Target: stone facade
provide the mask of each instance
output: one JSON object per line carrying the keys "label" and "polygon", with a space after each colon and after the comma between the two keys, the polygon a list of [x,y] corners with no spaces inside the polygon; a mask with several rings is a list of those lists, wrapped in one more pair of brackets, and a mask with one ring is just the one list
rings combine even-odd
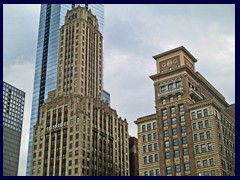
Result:
{"label": "stone facade", "polygon": [[[159,151],[159,161],[160,175],[178,176],[191,175],[234,175],[234,169],[235,163],[233,158],[229,159],[230,157],[235,157],[235,134],[229,132],[230,127],[223,127],[226,133],[231,135],[224,137],[216,138],[217,131],[221,134],[221,130],[215,128],[216,117],[212,116],[212,110],[216,106],[219,113],[224,113],[233,131],[236,124],[234,118],[228,112],[234,115],[235,108],[231,108],[224,98],[200,73],[195,71],[195,64],[197,61],[183,46],[155,56],[157,68],[157,74],[149,77],[154,81],[156,110],[155,119],[156,117],[157,127]],[[141,162],[144,157],[144,153],[139,150],[140,175],[144,175],[144,171],[148,170],[152,163],[147,162],[145,166]],[[196,107],[201,104],[201,111],[206,113],[205,119],[191,119],[191,113],[196,110],[200,112]],[[135,122],[138,126],[138,138],[141,139],[143,124],[140,117]],[[196,152],[197,145],[203,147],[203,151]],[[203,168],[198,166],[200,159],[204,164]],[[151,119],[146,119],[145,124],[150,123]],[[139,149],[142,149],[143,144],[139,142]],[[223,145],[222,138],[226,139],[225,145]],[[219,152],[219,147],[226,151]],[[210,100],[214,105],[208,106]],[[221,157],[224,153],[229,155],[228,156]],[[199,139],[201,135],[201,140],[196,140],[197,136]],[[200,128],[194,128],[200,124]],[[203,126],[206,121],[207,127]],[[209,146],[209,150],[205,147]],[[226,147],[227,144],[231,147]],[[144,166],[146,169],[142,170]]]}

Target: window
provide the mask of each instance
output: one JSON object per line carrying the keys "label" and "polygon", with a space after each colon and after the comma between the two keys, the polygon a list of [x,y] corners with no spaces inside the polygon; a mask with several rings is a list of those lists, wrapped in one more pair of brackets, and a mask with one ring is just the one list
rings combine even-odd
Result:
{"label": "window", "polygon": [[208,109],[203,109],[204,118],[205,117],[209,116],[208,115]]}
{"label": "window", "polygon": [[167,130],[165,131],[164,132],[164,137],[168,137],[169,135],[169,131]]}
{"label": "window", "polygon": [[156,143],[154,143],[154,150],[158,150],[158,144]]}
{"label": "window", "polygon": [[162,86],[161,87],[161,91],[162,93],[166,92],[166,86],[164,85]]}
{"label": "window", "polygon": [[203,132],[199,134],[200,136],[200,140],[204,140],[204,133]]}
{"label": "window", "polygon": [[166,169],[166,173],[169,174],[171,174],[171,167],[167,167]]}
{"label": "window", "polygon": [[182,172],[181,171],[181,169],[179,164],[177,165],[175,165],[176,173]]}
{"label": "window", "polygon": [[172,125],[176,124],[176,118],[173,118],[171,119]]}
{"label": "window", "polygon": [[209,176],[209,171],[204,171],[204,176]]}
{"label": "window", "polygon": [[147,164],[147,157],[144,157],[144,164]]}
{"label": "window", "polygon": [[158,154],[155,154],[155,162],[158,162],[159,160],[159,158]]}
{"label": "window", "polygon": [[181,100],[181,95],[180,93],[177,97],[178,100]]}
{"label": "window", "polygon": [[188,149],[186,148],[184,148],[183,151],[183,155],[188,155],[189,153]]}
{"label": "window", "polygon": [[148,171],[145,171],[144,174],[144,176],[148,176]]}
{"label": "window", "polygon": [[172,131],[173,131],[173,135],[177,135],[177,128],[173,128]]}
{"label": "window", "polygon": [[148,134],[148,141],[151,141],[152,139],[152,134]]}
{"label": "window", "polygon": [[185,122],[185,116],[183,115],[184,116],[180,116],[180,120],[181,122]]}
{"label": "window", "polygon": [[211,151],[212,149],[212,144],[210,143],[208,143],[208,151]]}
{"label": "window", "polygon": [[203,128],[203,122],[201,121],[199,122],[198,123],[198,128],[201,129]]}
{"label": "window", "polygon": [[153,139],[156,140],[157,138],[157,134],[155,133],[153,133]]}
{"label": "window", "polygon": [[166,120],[163,121],[163,126],[166,127],[168,126],[168,121]]}
{"label": "window", "polygon": [[179,111],[182,112],[184,111],[184,105],[183,104],[179,106]]}
{"label": "window", "polygon": [[173,90],[173,83],[170,81],[168,85],[168,90],[171,91]]}
{"label": "window", "polygon": [[165,148],[168,148],[170,144],[169,145],[169,141],[165,141]]}
{"label": "window", "polygon": [[152,170],[149,172],[150,176],[154,176],[154,171]]}
{"label": "window", "polygon": [[143,135],[143,142],[146,142],[146,135]]}
{"label": "window", "polygon": [[197,168],[201,168],[201,162],[199,161],[197,161]]}
{"label": "window", "polygon": [[205,128],[208,128],[209,126],[209,121],[207,120],[205,120]]}
{"label": "window", "polygon": [[153,129],[156,129],[157,127],[156,122],[153,122]]}
{"label": "window", "polygon": [[164,109],[162,111],[162,116],[167,116],[167,111],[168,110]]}
{"label": "window", "polygon": [[209,158],[209,162],[210,166],[214,165],[214,161],[212,157],[210,160]]}
{"label": "window", "polygon": [[198,111],[197,112],[197,116],[198,118],[202,118],[202,110]]}
{"label": "window", "polygon": [[185,163],[185,171],[189,171],[190,169],[190,164],[189,163]]}
{"label": "window", "polygon": [[148,145],[148,151],[151,152],[152,150],[152,144]]}
{"label": "window", "polygon": [[191,113],[192,120],[196,119],[196,113],[194,112]]}
{"label": "window", "polygon": [[158,172],[160,172],[159,169],[156,169],[155,171],[155,175],[158,176],[159,176],[160,173]]}
{"label": "window", "polygon": [[196,123],[193,123],[192,125],[192,129],[194,130],[198,129],[196,127]]}
{"label": "window", "polygon": [[206,134],[207,139],[210,139],[211,137],[210,131],[207,131]]}
{"label": "window", "polygon": [[172,98],[171,96],[169,99],[170,102],[173,102],[174,100],[173,96]]}
{"label": "window", "polygon": [[151,129],[151,123],[148,123],[147,126],[147,130],[150,131]]}
{"label": "window", "polygon": [[174,139],[173,142],[174,146],[178,146],[178,139]]}
{"label": "window", "polygon": [[143,146],[143,152],[146,152],[146,146]]}
{"label": "window", "polygon": [[165,152],[165,159],[170,159],[170,152]]}
{"label": "window", "polygon": [[199,152],[199,146],[197,144],[195,147],[195,153],[198,154]]}
{"label": "window", "polygon": [[142,125],[142,132],[145,132],[146,130],[146,126],[144,125]]}
{"label": "window", "polygon": [[174,157],[179,157],[179,152],[180,151],[176,150],[174,152]]}
{"label": "window", "polygon": [[186,133],[186,126],[181,126],[181,131],[182,133]]}
{"label": "window", "polygon": [[203,160],[203,167],[207,167],[208,165],[208,164],[207,160]]}
{"label": "window", "polygon": [[182,144],[187,144],[187,137],[182,137]]}
{"label": "window", "polygon": [[198,141],[198,135],[196,134],[194,134],[194,141]]}
{"label": "window", "polygon": [[166,99],[163,99],[162,102],[162,104],[166,104]]}
{"label": "window", "polygon": [[205,144],[201,144],[201,150],[202,152],[206,152],[206,145]]}
{"label": "window", "polygon": [[211,176],[215,176],[215,170],[211,170]]}
{"label": "window", "polygon": [[149,163],[153,162],[153,155],[150,155],[149,158]]}
{"label": "window", "polygon": [[171,107],[171,114],[175,114],[176,112],[175,107]]}

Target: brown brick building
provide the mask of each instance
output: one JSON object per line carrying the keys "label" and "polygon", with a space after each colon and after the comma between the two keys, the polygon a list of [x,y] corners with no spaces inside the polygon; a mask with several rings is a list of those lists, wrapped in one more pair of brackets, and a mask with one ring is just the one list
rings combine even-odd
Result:
{"label": "brown brick building", "polygon": [[67,12],[65,23],[60,30],[59,55],[58,62],[57,85],[57,89],[49,92],[48,97],[42,105],[40,109],[39,118],[34,128],[31,168],[31,176],[108,176],[112,175],[125,176],[129,176],[129,159],[128,126],[126,119],[121,119],[117,114],[116,110],[112,109],[107,102],[102,101],[102,87],[103,65],[102,61],[103,39],[101,34],[98,29],[98,22],[96,17],[88,9],[78,6]]}
{"label": "brown brick building", "polygon": [[[210,176],[235,175],[235,106],[227,103],[224,98],[200,73],[195,71],[195,64],[197,61],[183,46],[152,57],[156,60],[157,74],[150,76],[154,83],[155,92],[156,114],[151,115],[139,118],[135,121],[138,127],[139,168],[139,175],[161,175],[180,176],[189,175]],[[152,149],[152,145],[157,141],[157,148]],[[159,159],[152,158],[159,152]],[[153,133],[158,133],[153,137]]]}
{"label": "brown brick building", "polygon": [[138,165],[139,167],[138,156],[138,139],[134,137],[130,137],[129,140],[129,154],[130,172],[130,176],[139,176],[139,170]]}

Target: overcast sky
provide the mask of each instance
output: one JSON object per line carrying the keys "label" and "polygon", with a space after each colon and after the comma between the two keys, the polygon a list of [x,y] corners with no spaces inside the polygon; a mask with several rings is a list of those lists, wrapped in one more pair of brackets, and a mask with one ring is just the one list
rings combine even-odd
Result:
{"label": "overcast sky", "polygon": [[[230,104],[235,102],[235,5],[143,5],[131,5],[105,5],[104,54],[104,87],[111,95],[111,107],[117,110],[119,116],[128,120],[130,135],[137,136],[137,129],[133,121],[139,117],[154,113],[154,94],[153,83],[149,76],[156,73],[156,65],[153,56],[163,52],[183,45],[198,61],[196,65],[196,70],[200,72],[210,83],[222,93]],[[3,80],[26,92],[26,98],[22,136],[22,141],[19,166],[19,175],[25,175],[26,169],[27,154],[29,130],[33,83],[40,9],[40,5],[27,5],[3,5]]]}

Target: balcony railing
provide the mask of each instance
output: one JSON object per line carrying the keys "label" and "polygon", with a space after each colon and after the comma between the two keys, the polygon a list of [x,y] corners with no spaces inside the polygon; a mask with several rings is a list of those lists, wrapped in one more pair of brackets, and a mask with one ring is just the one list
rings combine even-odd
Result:
{"label": "balcony railing", "polygon": [[168,96],[172,96],[176,94],[183,94],[183,88],[181,87],[177,87],[179,88],[174,88],[170,90],[166,91],[163,92],[158,94],[158,98],[161,98],[159,99],[163,98],[167,98]]}
{"label": "balcony railing", "polygon": [[198,100],[203,100],[203,97],[199,94],[197,93],[199,92],[197,92],[192,88],[190,86],[189,91],[189,95],[191,95],[197,99]]}

